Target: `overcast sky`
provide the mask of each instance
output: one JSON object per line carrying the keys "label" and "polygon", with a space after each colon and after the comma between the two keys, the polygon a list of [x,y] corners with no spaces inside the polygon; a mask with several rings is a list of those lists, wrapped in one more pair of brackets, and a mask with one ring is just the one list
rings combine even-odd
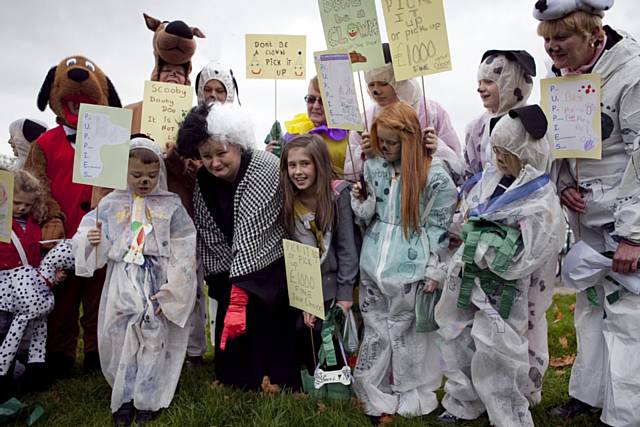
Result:
{"label": "overcast sky", "polygon": [[[40,113],[36,106],[36,98],[47,71],[64,57],[75,54],[85,55],[99,65],[112,80],[124,105],[141,100],[144,80],[148,79],[153,66],[152,32],[147,29],[142,16],[143,12],[163,20],[182,20],[191,26],[198,26],[208,37],[198,40],[198,48],[193,61],[192,82],[197,72],[210,60],[218,60],[230,65],[238,79],[242,105],[252,115],[258,144],[263,140],[274,119],[274,83],[266,80],[245,80],[244,37],[245,33],[302,34],[307,35],[307,74],[314,75],[312,52],[326,49],[317,0],[251,0],[222,2],[218,0],[177,1],[157,0],[111,0],[102,2],[62,0],[22,0],[6,6],[0,17],[0,39],[4,40],[6,52],[0,71],[0,126],[5,135],[0,143],[0,153],[11,153],[7,143],[9,122],[21,117],[39,118],[54,126],[54,115],[50,109]],[[453,71],[425,77],[427,96],[438,101],[447,109],[462,141],[465,124],[483,111],[476,90],[476,71],[482,53],[489,49],[526,49],[537,59],[538,77],[546,75],[547,59],[536,31],[537,22],[532,16],[533,0],[445,0],[445,6]],[[305,110],[306,81],[278,81],[278,119],[282,122]],[[640,38],[640,17],[637,0],[618,0],[603,22]],[[383,42],[386,38],[380,1],[376,0]],[[537,85],[529,101],[538,102],[539,92]]]}

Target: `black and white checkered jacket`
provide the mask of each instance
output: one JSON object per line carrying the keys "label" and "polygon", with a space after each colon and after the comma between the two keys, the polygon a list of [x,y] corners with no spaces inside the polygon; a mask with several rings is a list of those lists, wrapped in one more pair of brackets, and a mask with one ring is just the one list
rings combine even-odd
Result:
{"label": "black and white checkered jacket", "polygon": [[194,220],[198,234],[198,250],[202,258],[206,276],[229,271],[231,278],[242,276],[261,270],[283,256],[282,240],[285,233],[280,221],[280,213],[282,205],[282,195],[279,183],[279,159],[270,153],[256,150],[251,155],[251,159],[246,172],[238,185],[234,198],[234,235],[231,248],[227,242],[225,236],[214,221],[203,198],[197,181],[194,193]]}

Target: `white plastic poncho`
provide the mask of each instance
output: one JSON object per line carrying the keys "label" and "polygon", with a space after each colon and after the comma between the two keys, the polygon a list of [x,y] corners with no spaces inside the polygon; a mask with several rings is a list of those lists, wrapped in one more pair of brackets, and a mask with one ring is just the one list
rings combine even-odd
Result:
{"label": "white plastic poncho", "polygon": [[[87,277],[93,275],[95,270],[107,264],[107,274],[101,297],[98,324],[98,343],[102,370],[112,389],[111,408],[114,413],[123,403],[133,400],[136,409],[154,411],[168,406],[172,400],[186,352],[189,330],[185,325],[193,309],[196,292],[196,230],[178,196],[166,190],[166,174],[159,149],[153,142],[143,138],[132,140],[131,148],[146,148],[157,154],[161,165],[161,183],[144,200],[145,225],[151,225],[151,232],[145,236],[142,252],[144,259],[143,265],[124,262],[123,258],[129,251],[134,237],[131,233],[133,201],[132,191],[114,191],[100,201],[97,214],[102,224],[102,241],[96,248],[87,241],[87,231],[96,225],[96,210],[85,215],[73,240],[76,257],[76,275]],[[157,307],[162,310],[160,315],[154,314]]]}
{"label": "white plastic poncho", "polygon": [[546,175],[550,164],[550,146],[547,137],[535,140],[526,132],[520,120],[505,116],[495,127],[491,143],[510,151],[518,157],[523,166],[518,176],[502,196],[487,204],[504,175],[492,165],[488,168],[469,195],[470,209],[476,210],[481,218],[518,228],[521,232],[522,244],[505,273],[492,270],[496,251],[482,242],[477,245],[474,260],[479,268],[487,268],[506,280],[514,280],[516,287],[515,297],[507,320],[498,314],[499,295],[487,295],[476,277],[471,296],[471,308],[466,310],[457,308],[461,282],[463,244],[450,263],[447,283],[441,300],[436,309],[436,319],[440,327],[439,334],[445,339],[442,350],[447,380],[442,404],[451,414],[464,419],[475,419],[486,409],[493,424],[499,426],[534,426],[528,409],[532,376],[527,337],[529,318],[529,295],[535,287],[552,287],[556,257],[564,240],[564,221],[555,188]]}
{"label": "white plastic poncho", "polygon": [[492,159],[490,140],[490,120],[494,117],[502,116],[512,109],[525,105],[531,93],[533,86],[533,79],[520,64],[507,58],[502,54],[491,54],[478,67],[477,80],[488,80],[493,82],[497,85],[499,94],[499,106],[496,114],[487,111],[467,125],[465,131],[465,150],[464,154],[466,165],[465,175],[469,177],[483,170]]}
{"label": "white plastic poncho", "polygon": [[[440,159],[451,177],[457,182],[462,175],[464,168],[464,164],[461,157],[460,142],[447,112],[440,104],[427,98],[426,111],[426,117],[422,89],[416,78],[397,82],[394,75],[392,64],[388,63],[381,67],[365,72],[365,80],[367,84],[373,81],[380,81],[385,82],[392,86],[400,100],[412,106],[418,115],[421,128],[433,127],[438,137],[438,145],[434,158]],[[358,175],[363,172],[362,150],[360,146],[361,137],[357,132],[351,131],[349,137],[349,145],[354,148],[352,155],[347,157],[345,164],[345,173]],[[373,101],[373,105],[366,109],[365,114],[369,129],[382,108]]]}

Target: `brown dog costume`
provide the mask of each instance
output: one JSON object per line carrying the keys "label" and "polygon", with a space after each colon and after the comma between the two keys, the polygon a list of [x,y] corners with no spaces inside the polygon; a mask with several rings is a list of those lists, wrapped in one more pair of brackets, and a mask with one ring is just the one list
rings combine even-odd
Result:
{"label": "brown dog costume", "polygon": [[[162,21],[143,13],[147,28],[154,32],[152,44],[155,63],[151,76],[151,81],[160,81],[160,70],[165,63],[182,66],[185,70],[186,80],[185,85],[191,85],[189,74],[192,68],[191,60],[196,48],[195,37],[205,38],[201,30],[196,27],[191,27],[181,21]],[[191,167],[193,162],[183,160],[172,147],[167,153],[165,160],[167,171],[167,178],[169,190],[179,195],[183,204],[191,216],[193,209],[192,199],[195,182],[195,167]],[[132,133],[140,133],[142,111],[142,101],[125,106],[133,111],[132,126]],[[172,141],[155,141],[164,148],[165,144]]]}
{"label": "brown dog costume", "polygon": [[[94,62],[80,55],[74,55],[66,58],[49,70],[40,90],[37,102],[39,110],[45,111],[47,103],[55,114],[58,126],[42,134],[32,145],[25,166],[43,182],[47,183],[49,212],[42,229],[43,240],[73,237],[83,216],[91,209],[92,186],[72,183],[75,136],[80,103],[86,103],[121,107],[120,100],[111,82]],[[48,319],[47,362],[52,362],[54,370],[64,371],[71,367],[75,359],[79,330],[78,323],[79,305],[83,303],[83,316],[81,320],[84,331],[85,364],[97,364],[97,348],[96,331],[99,301],[104,277],[104,272],[88,279],[70,275],[65,283],[54,290],[56,304]]]}

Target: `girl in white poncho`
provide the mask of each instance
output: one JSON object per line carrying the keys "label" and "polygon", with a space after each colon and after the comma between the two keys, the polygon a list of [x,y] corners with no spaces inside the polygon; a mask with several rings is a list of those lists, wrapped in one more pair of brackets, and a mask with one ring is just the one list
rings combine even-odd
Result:
{"label": "girl in white poncho", "polygon": [[127,180],[129,189],[114,191],[100,201],[98,208],[85,216],[73,240],[76,257],[76,275],[91,276],[95,270],[107,264],[107,275],[101,297],[98,324],[98,342],[101,366],[106,379],[112,388],[111,407],[115,425],[129,425],[135,417],[139,424],[154,418],[160,409],[168,407],[174,395],[186,351],[189,329],[184,327],[193,308],[196,291],[196,230],[178,196],[166,190],[166,174],[160,150],[154,142],[145,138],[134,138],[131,142]]}

